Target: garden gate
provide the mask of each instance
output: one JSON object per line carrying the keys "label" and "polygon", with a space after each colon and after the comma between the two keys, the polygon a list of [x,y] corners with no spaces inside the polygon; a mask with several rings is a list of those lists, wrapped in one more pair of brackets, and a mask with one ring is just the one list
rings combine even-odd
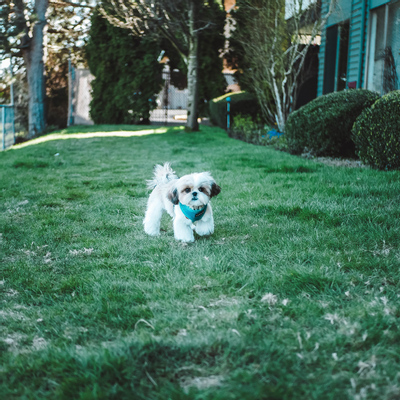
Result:
{"label": "garden gate", "polygon": [[167,66],[163,71],[162,75],[164,82],[163,88],[156,98],[157,106],[150,114],[150,123],[157,125],[181,125],[186,124],[187,118],[187,109],[188,92],[186,78],[182,73],[177,70],[170,71]]}

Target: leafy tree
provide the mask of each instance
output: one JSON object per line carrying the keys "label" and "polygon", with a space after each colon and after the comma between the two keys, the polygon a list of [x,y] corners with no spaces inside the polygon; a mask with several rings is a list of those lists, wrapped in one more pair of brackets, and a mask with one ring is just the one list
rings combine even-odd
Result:
{"label": "leafy tree", "polygon": [[51,127],[63,128],[67,126],[68,114],[68,82],[69,60],[71,53],[68,48],[48,47],[45,65],[46,87],[46,116],[47,124]]}
{"label": "leafy tree", "polygon": [[209,0],[207,6],[203,8],[200,17],[203,20],[210,21],[212,25],[212,29],[206,29],[201,35],[199,41],[199,109],[200,115],[207,115],[209,109],[208,102],[214,98],[221,96],[225,91],[227,83],[222,72],[223,68],[223,60],[221,52],[224,48],[225,42],[224,29],[226,17],[226,13],[215,0]]}
{"label": "leafy tree", "polygon": [[[225,54],[225,58],[227,65],[235,71],[234,76],[242,91],[250,92],[254,92],[249,80],[250,80],[251,68],[245,56],[245,52],[244,47],[239,40],[239,37],[249,34],[246,22],[246,10],[240,6],[235,9],[231,10],[230,14],[227,19],[227,23],[229,32],[229,46],[227,51]],[[241,0],[237,0],[236,4],[239,5]]]}
{"label": "leafy tree", "polygon": [[158,62],[157,58],[160,52],[158,43],[146,37],[133,37],[128,30],[119,28],[112,25],[97,12],[92,15],[89,41],[86,48],[87,60],[91,71],[95,78],[92,85],[91,115],[95,123],[104,123],[127,124],[148,121],[150,112],[156,105],[155,99],[162,86],[162,78],[161,74],[163,65]]}
{"label": "leafy tree", "polygon": [[[46,97],[45,82],[45,69],[44,46],[48,50],[48,54],[51,55],[52,49],[51,45],[55,43],[56,48],[52,55],[48,57],[50,61],[50,68],[47,68],[47,72],[57,72],[56,64],[51,66],[51,62],[63,56],[65,65],[65,52],[57,51],[62,49],[61,43],[66,41],[78,43],[82,35],[80,27],[84,26],[85,17],[83,9],[91,10],[90,0],[77,3],[65,0],[4,0],[0,6],[0,60],[12,56],[16,60],[15,65],[19,68],[18,75],[23,78],[26,74],[29,91],[28,117],[29,123],[28,136],[32,137],[44,131],[46,123],[45,101]],[[47,27],[48,38],[45,43],[45,27]],[[54,81],[51,76],[49,82]]]}
{"label": "leafy tree", "polygon": [[215,27],[210,13],[204,12],[212,2],[204,0],[103,0],[101,9],[104,16],[113,24],[130,30],[137,36],[152,35],[167,39],[180,55],[187,68],[188,94],[188,128],[194,131],[198,130],[199,80],[199,40],[206,30]]}
{"label": "leafy tree", "polygon": [[2,58],[12,54],[16,49],[18,55],[23,57],[29,88],[29,136],[34,136],[45,129],[44,88],[43,42],[44,32],[44,28],[47,24],[46,13],[48,6],[48,0],[36,0],[32,2],[20,0],[11,1],[6,1],[0,7],[1,21],[0,51],[1,49]]}

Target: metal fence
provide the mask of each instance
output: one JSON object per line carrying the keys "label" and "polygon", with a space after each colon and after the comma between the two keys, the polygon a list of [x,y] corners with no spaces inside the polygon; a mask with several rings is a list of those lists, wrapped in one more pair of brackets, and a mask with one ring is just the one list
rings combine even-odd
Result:
{"label": "metal fence", "polygon": [[14,113],[14,105],[0,105],[0,131],[2,136],[1,149],[4,150],[14,145],[15,141],[15,136]]}
{"label": "metal fence", "polygon": [[[157,94],[156,101],[156,108],[150,112],[150,123],[154,125],[185,125],[187,121],[187,113],[188,93],[186,76],[177,70],[170,71],[167,65],[162,73],[164,84],[161,91]],[[76,69],[70,64],[69,77],[68,126],[80,124],[93,125],[90,115],[91,89],[91,82],[94,78],[87,69]],[[240,90],[231,73],[224,75],[227,81],[228,89],[235,91]]]}
{"label": "metal fence", "polygon": [[[175,86],[169,70],[165,69],[162,75],[164,82],[163,88],[157,96],[156,100],[157,106],[150,114],[150,123],[157,125],[181,125],[186,123],[187,117],[187,105],[188,91],[184,82],[179,82],[180,75],[175,71],[171,71],[177,81],[181,84],[181,89]],[[93,125],[90,115],[91,89],[91,82],[94,78],[88,69],[77,69],[70,65],[69,76],[68,126],[81,124],[88,125]]]}
{"label": "metal fence", "polygon": [[[152,124],[169,125],[181,125],[186,124],[187,118],[187,113],[188,89],[184,86],[186,86],[185,82],[182,83],[182,90],[173,85],[173,81],[171,79],[171,72],[165,68],[162,75],[164,81],[164,85],[157,97],[157,107],[150,114],[150,121]],[[176,71],[172,71],[173,74]]]}

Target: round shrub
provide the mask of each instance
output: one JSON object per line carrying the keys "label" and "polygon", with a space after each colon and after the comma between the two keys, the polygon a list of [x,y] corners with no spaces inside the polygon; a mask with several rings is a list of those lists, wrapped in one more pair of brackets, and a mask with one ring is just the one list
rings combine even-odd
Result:
{"label": "round shrub", "polygon": [[352,140],[352,135],[351,131],[354,123],[363,110],[372,105],[379,99],[379,95],[373,92],[361,89],[355,90],[347,90],[328,94],[320,97],[312,101],[298,110],[291,113],[286,123],[285,132],[289,151],[293,154],[301,154],[305,148],[314,155],[319,156],[355,156],[355,146]]}
{"label": "round shrub", "polygon": [[261,115],[261,109],[255,96],[247,92],[242,91],[240,92],[229,93],[214,99],[209,102],[211,123],[225,129],[227,128],[227,103],[226,98],[231,97],[230,118],[231,124],[235,116],[239,114],[251,116],[255,121],[258,115]]}
{"label": "round shrub", "polygon": [[361,160],[365,163],[382,170],[400,169],[400,89],[389,93],[378,100],[373,104],[371,108],[365,109],[357,119],[353,127],[353,139],[356,145],[356,151]]}

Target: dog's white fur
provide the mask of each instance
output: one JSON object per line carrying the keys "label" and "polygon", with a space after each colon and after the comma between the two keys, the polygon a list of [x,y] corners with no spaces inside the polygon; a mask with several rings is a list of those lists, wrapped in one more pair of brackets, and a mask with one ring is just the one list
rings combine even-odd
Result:
{"label": "dog's white fur", "polygon": [[[160,223],[163,212],[166,211],[173,219],[174,233],[175,239],[184,242],[193,242],[194,238],[193,229],[200,236],[212,234],[214,231],[214,222],[210,198],[218,195],[221,190],[209,172],[197,173],[190,174],[179,178],[168,162],[163,165],[156,165],[154,169],[154,179],[147,181],[147,186],[152,192],[149,197],[145,217],[143,222],[145,232],[152,236],[156,236],[160,234]],[[193,224],[191,220],[185,217],[179,206],[179,202],[195,210],[203,208],[207,204],[207,209],[202,219]]]}

